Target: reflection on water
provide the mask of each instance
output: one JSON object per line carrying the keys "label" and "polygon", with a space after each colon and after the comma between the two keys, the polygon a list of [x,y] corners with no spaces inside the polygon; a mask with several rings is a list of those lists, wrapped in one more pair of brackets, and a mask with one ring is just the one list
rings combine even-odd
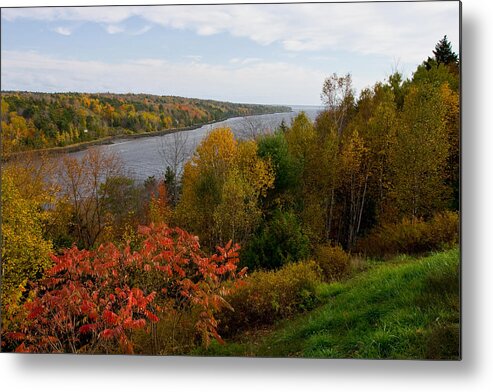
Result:
{"label": "reflection on water", "polygon": [[[168,135],[156,136],[134,139],[123,139],[116,141],[112,144],[91,147],[107,152],[115,153],[119,155],[128,174],[140,182],[151,176],[161,177],[166,169],[166,161],[162,154],[167,144],[173,143],[173,134]],[[183,131],[186,135],[187,149],[190,155],[201,141],[212,129],[220,127],[229,127],[238,138],[248,138],[255,132],[266,132],[274,130],[284,121],[288,126],[294,117],[303,110],[313,122],[321,109],[320,107],[300,106],[294,106],[292,112],[260,115],[234,118],[208,125],[189,131]],[[69,154],[75,157],[82,158],[87,151],[80,151]]]}

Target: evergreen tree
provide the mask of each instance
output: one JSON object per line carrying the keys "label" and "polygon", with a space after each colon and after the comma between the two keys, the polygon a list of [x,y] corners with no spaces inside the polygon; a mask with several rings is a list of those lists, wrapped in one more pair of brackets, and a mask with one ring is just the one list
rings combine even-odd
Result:
{"label": "evergreen tree", "polygon": [[438,66],[439,64],[450,65],[455,65],[459,63],[458,55],[452,51],[452,47],[450,42],[448,40],[446,34],[437,44],[433,52],[434,58],[429,57],[425,63],[427,70],[431,69],[434,65]]}
{"label": "evergreen tree", "polygon": [[178,200],[179,192],[179,185],[176,176],[176,174],[173,169],[169,166],[167,166],[166,171],[164,175],[164,183],[169,191],[169,196],[172,206],[175,206]]}
{"label": "evergreen tree", "polygon": [[444,64],[446,65],[456,63],[458,62],[458,55],[452,51],[451,43],[447,39],[446,34],[443,39],[438,42],[433,53],[438,64]]}

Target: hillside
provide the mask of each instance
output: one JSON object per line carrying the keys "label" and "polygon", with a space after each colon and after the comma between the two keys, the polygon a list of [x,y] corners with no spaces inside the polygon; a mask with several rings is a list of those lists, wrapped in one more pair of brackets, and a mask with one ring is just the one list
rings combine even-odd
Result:
{"label": "hillside", "polygon": [[250,331],[222,346],[216,343],[199,354],[226,356],[303,357],[324,358],[427,359],[459,359],[460,320],[459,279],[459,251],[451,250],[420,259],[401,256],[389,262],[372,262],[370,269],[347,281],[320,285],[319,296],[323,306],[292,320],[284,320],[271,331]]}
{"label": "hillside", "polygon": [[243,104],[169,96],[160,96],[144,94],[118,94],[104,93],[96,94],[74,93],[41,93],[12,91],[14,92],[2,92],[1,108],[3,153],[44,148],[65,146],[117,135],[136,134],[181,128],[218,121],[232,117],[290,111],[290,107],[250,104]]}

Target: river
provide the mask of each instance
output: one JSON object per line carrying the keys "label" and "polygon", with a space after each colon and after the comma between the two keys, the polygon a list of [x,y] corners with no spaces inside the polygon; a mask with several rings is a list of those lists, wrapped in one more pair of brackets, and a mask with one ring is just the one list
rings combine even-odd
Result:
{"label": "river", "polygon": [[[151,176],[160,177],[164,174],[167,163],[166,155],[171,153],[171,145],[176,145],[178,140],[183,143],[186,151],[184,159],[190,158],[197,146],[210,131],[219,127],[230,127],[237,138],[249,138],[254,133],[274,131],[284,119],[285,125],[290,125],[295,116],[304,111],[313,122],[323,107],[313,106],[292,106],[293,112],[258,115],[232,118],[219,122],[203,126],[196,129],[158,136],[145,137],[134,139],[120,139],[109,144],[90,147],[92,149],[99,149],[106,153],[114,153],[119,156],[123,164],[125,173],[140,182]],[[87,150],[69,153],[69,155],[80,159],[84,157]]]}

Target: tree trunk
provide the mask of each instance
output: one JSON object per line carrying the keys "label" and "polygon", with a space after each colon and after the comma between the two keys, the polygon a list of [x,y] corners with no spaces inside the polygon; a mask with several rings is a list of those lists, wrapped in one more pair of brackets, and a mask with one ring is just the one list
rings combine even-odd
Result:
{"label": "tree trunk", "polygon": [[357,227],[356,232],[356,237],[359,233],[361,224],[363,209],[364,211],[364,206],[367,188],[368,180],[369,175],[367,174],[365,178],[365,183],[362,197],[359,214]]}

